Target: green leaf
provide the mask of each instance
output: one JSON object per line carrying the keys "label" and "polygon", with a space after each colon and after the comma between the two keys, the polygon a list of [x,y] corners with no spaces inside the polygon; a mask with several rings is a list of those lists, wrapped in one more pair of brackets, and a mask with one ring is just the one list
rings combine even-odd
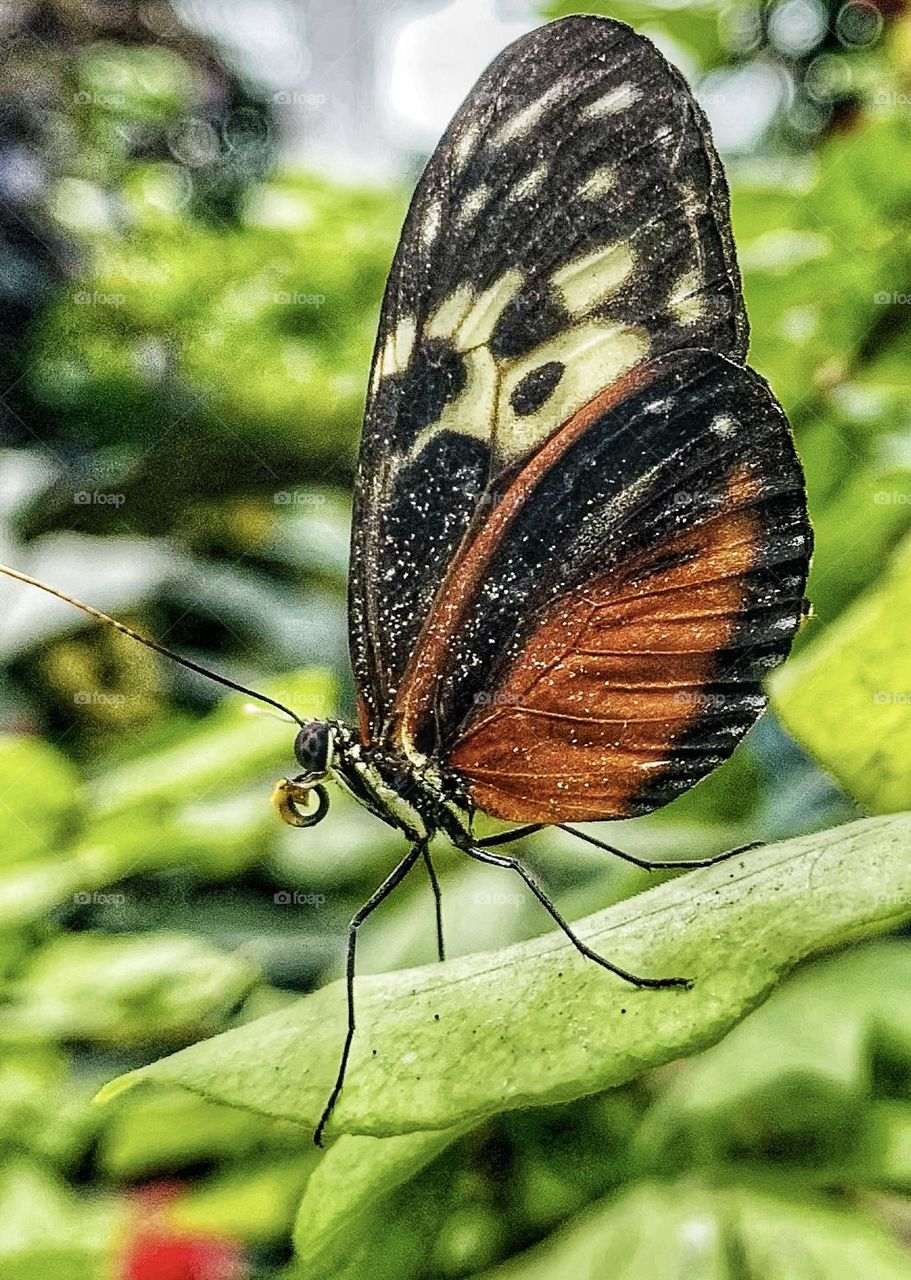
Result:
{"label": "green leaf", "polygon": [[[451,1126],[529,1104],[561,1101],[595,1092],[715,1042],[767,995],[781,976],[805,957],[886,929],[911,916],[911,815],[861,820],[844,827],[755,850],[727,863],[670,881],[579,923],[579,936],[614,961],[644,975],[686,975],[696,980],[693,991],[636,989],[576,954],[558,932],[494,952],[409,971],[359,979],[357,989],[358,1026],[345,1087],[333,1120],[333,1130],[384,1135]],[[342,988],[333,984],[288,1008],[121,1077],[102,1091],[108,1097],[141,1080],[177,1083],[215,1099],[314,1126],[335,1075],[346,1015]]]}
{"label": "green leaf", "polygon": [[0,863],[4,867],[23,862],[46,851],[75,803],[78,779],[74,769],[60,752],[36,737],[11,735],[0,737],[0,813],[2,817],[4,833],[0,848]]}
{"label": "green leaf", "polygon": [[217,1105],[181,1089],[138,1092],[124,1097],[123,1104],[100,1113],[107,1121],[99,1137],[96,1163],[107,1178],[122,1181],[136,1181],[175,1172],[187,1166],[199,1167],[236,1160],[244,1164],[261,1160],[264,1149],[273,1152],[279,1147],[296,1153],[302,1145],[299,1127],[276,1123],[264,1124],[262,1118],[244,1110]]}
{"label": "green leaf", "polygon": [[826,960],[797,973],[755,1014],[677,1073],[651,1109],[636,1140],[640,1155],[652,1171],[665,1170],[681,1164],[748,1160],[790,1165],[816,1181],[838,1185],[859,1144],[866,1147],[867,1178],[893,1184],[908,1176],[911,1158],[901,1152],[908,1117],[895,1113],[879,1115],[872,1133],[869,1115],[875,1088],[883,1077],[911,1078],[911,1012],[906,995],[911,986],[911,945],[905,939],[881,941]]}
{"label": "green leaf", "polygon": [[783,723],[814,757],[830,771],[846,791],[868,809],[878,812],[896,812],[911,804],[911,784],[907,764],[911,751],[911,647],[908,643],[907,620],[911,612],[911,543],[905,542],[877,587],[858,600],[826,634],[777,671],[770,685],[773,704]]}
{"label": "green leaf", "polygon": [[167,1222],[179,1231],[240,1240],[260,1247],[270,1244],[281,1246],[287,1241],[303,1189],[318,1158],[316,1148],[291,1156],[270,1154],[269,1158],[246,1162],[197,1183],[168,1208]]}
{"label": "green leaf", "polygon": [[6,1280],[92,1280],[107,1272],[106,1264],[112,1250],[119,1212],[110,1200],[77,1198],[64,1183],[41,1165],[18,1158],[0,1168],[0,1272]]}
{"label": "green leaf", "polygon": [[260,973],[241,956],[229,956],[202,941],[173,934],[121,937],[108,937],[86,933],[61,936],[38,953],[32,966],[8,988],[0,1019],[0,1041],[46,1037],[50,1039],[87,1041],[118,1046],[182,1042],[218,1028],[257,981]]}
{"label": "green leaf", "polygon": [[624,1280],[716,1280],[822,1280],[910,1280],[911,1257],[885,1229],[857,1211],[833,1207],[822,1201],[785,1199],[747,1187],[707,1187],[694,1182],[664,1184],[645,1183],[581,1216],[536,1248],[483,1275],[485,1280],[552,1280],[556,1276],[622,1275]]}
{"label": "green leaf", "polygon": [[332,1280],[347,1263],[354,1242],[377,1240],[383,1236],[383,1225],[396,1211],[394,1205],[401,1188],[462,1134],[463,1130],[457,1129],[408,1134],[382,1139],[363,1136],[343,1136],[326,1154],[311,1176],[298,1216],[293,1239],[298,1258],[306,1264],[309,1280]]}

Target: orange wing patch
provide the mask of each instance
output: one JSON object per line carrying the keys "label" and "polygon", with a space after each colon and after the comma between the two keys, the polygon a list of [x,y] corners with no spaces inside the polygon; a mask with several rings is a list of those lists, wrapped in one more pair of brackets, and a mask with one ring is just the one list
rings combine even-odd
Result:
{"label": "orange wing patch", "polygon": [[717,654],[733,637],[745,600],[744,577],[756,563],[762,532],[760,517],[750,508],[758,496],[759,484],[742,469],[731,478],[725,511],[639,557],[620,574],[591,581],[580,591],[560,597],[546,610],[491,701],[470,718],[450,757],[450,764],[464,779],[474,804],[492,816],[518,823],[551,823],[625,817],[630,815],[632,801],[656,775],[675,763],[675,744],[704,711],[702,692],[715,667]]}

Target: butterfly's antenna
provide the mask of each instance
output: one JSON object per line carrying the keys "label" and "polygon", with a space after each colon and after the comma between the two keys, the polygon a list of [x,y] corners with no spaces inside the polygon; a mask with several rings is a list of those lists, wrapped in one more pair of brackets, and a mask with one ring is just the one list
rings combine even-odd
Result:
{"label": "butterfly's antenna", "polygon": [[244,694],[283,712],[303,728],[304,722],[291,709],[267,695],[260,693],[217,673],[153,640],[147,638],[123,623],[99,610],[33,577],[0,563],[0,574],[37,588],[54,597],[74,606],[89,616],[105,624],[154,651],[188,669],[228,688]]}

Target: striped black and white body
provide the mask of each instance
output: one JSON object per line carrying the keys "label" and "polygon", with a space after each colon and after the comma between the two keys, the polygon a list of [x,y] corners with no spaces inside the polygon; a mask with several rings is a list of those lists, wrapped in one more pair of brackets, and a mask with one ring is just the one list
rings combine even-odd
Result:
{"label": "striped black and white body", "polygon": [[312,826],[313,816],[307,813],[310,792],[328,778],[338,784],[369,811],[416,843],[429,841],[440,830],[457,843],[471,842],[471,807],[468,798],[451,775],[445,774],[438,762],[427,756],[406,754],[393,748],[364,745],[350,727],[339,721],[319,721],[303,726],[296,737],[295,756],[305,773],[283,785],[292,810],[282,815],[294,825]]}

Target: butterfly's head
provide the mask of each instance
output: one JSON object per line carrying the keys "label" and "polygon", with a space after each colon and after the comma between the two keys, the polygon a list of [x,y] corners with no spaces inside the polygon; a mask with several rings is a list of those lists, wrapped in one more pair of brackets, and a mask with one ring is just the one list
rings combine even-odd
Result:
{"label": "butterfly's head", "polygon": [[302,725],[297,734],[294,745],[294,753],[298,763],[303,771],[299,781],[304,782],[311,781],[315,783],[326,778],[331,769],[336,746],[337,726],[330,721],[312,721]]}
{"label": "butterfly's head", "polygon": [[[329,809],[329,799],[325,787],[321,785],[330,775],[336,750],[339,727],[332,721],[313,721],[302,724],[294,741],[294,754],[302,772],[292,779],[281,779],[273,795],[273,801],[284,821],[296,827],[310,827],[323,819]],[[312,801],[315,796],[316,807],[312,809]]]}

